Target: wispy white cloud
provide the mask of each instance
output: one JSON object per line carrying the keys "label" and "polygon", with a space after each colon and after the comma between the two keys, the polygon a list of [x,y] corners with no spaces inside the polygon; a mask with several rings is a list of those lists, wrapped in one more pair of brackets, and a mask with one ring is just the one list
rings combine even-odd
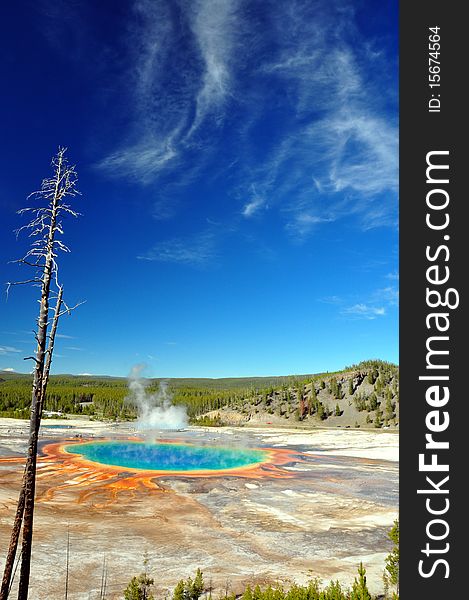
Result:
{"label": "wispy white cloud", "polygon": [[308,212],[301,212],[300,210],[293,215],[285,227],[297,237],[302,238],[311,232],[315,226],[324,223],[329,223],[335,221],[336,217],[330,216],[329,217],[312,214]]}
{"label": "wispy white cloud", "polygon": [[162,171],[177,155],[172,136],[169,136],[165,139],[160,139],[156,136],[149,134],[137,142],[115,152],[111,154],[99,163],[99,167],[108,172],[109,174],[120,177],[131,177],[139,180],[143,183],[147,183],[153,180],[156,174]]}
{"label": "wispy white cloud", "polygon": [[204,69],[201,80],[201,84],[196,97],[196,108],[194,121],[188,133],[189,137],[196,131],[207,115],[213,111],[218,111],[231,91],[232,81],[232,66],[236,59],[234,51],[237,45],[237,33],[239,29],[238,6],[238,0],[197,0],[191,4],[192,14],[190,21],[190,26],[192,30],[204,63]]}
{"label": "wispy white cloud", "polygon": [[213,234],[209,233],[200,235],[189,238],[174,238],[158,244],[144,254],[137,256],[140,260],[164,262],[187,264],[199,266],[205,265],[213,260],[216,256],[216,240]]}
{"label": "wispy white cloud", "polygon": [[343,309],[341,314],[345,315],[350,316],[361,319],[373,320],[380,316],[384,316],[386,313],[386,309],[382,306],[378,307],[360,303]]}
{"label": "wispy white cloud", "polygon": [[6,367],[6,368],[1,369],[2,371],[9,372],[16,372],[16,370],[15,369],[10,367]]}
{"label": "wispy white cloud", "polygon": [[60,333],[56,333],[56,338],[63,339],[75,339],[74,337],[69,335]]}
{"label": "wispy white cloud", "polygon": [[[128,115],[119,143],[97,165],[108,175],[134,179],[146,185],[158,181],[158,188],[153,195],[153,216],[158,220],[172,219],[185,206],[180,197],[188,186],[196,183],[201,173],[221,178],[229,196],[241,200],[236,213],[246,219],[267,214],[265,208],[282,220],[293,238],[304,238],[323,224],[353,217],[363,229],[397,225],[398,143],[395,88],[388,84],[389,58],[373,41],[363,39],[355,23],[354,7],[345,2],[316,4],[305,0],[268,3],[268,20],[262,20],[240,0],[181,0],[175,4],[164,0],[140,0],[134,3],[135,18],[127,31],[126,104]],[[260,144],[259,132],[268,128],[269,136],[262,135]]]}
{"label": "wispy white cloud", "polygon": [[83,348],[75,346],[68,346],[64,348],[67,350],[76,351],[83,351]]}
{"label": "wispy white cloud", "polygon": [[365,106],[350,106],[338,106],[327,117],[311,126],[308,132],[314,139],[317,146],[323,149],[326,162],[323,176],[317,178],[323,190],[333,193],[349,190],[370,196],[387,190],[395,192],[398,184],[397,175],[398,162],[397,143],[397,129],[384,119]]}
{"label": "wispy white cloud", "polygon": [[263,209],[267,208],[266,200],[259,196],[255,196],[253,199],[246,203],[242,209],[241,213],[244,217],[249,218]]}
{"label": "wispy white cloud", "polygon": [[377,289],[372,292],[364,302],[358,302],[344,307],[345,301],[341,300],[343,305],[340,311],[341,316],[357,319],[364,319],[371,320],[384,316],[390,312],[394,311],[398,305],[399,301],[399,292],[397,288],[393,286],[385,286],[387,287]]}
{"label": "wispy white cloud", "polygon": [[[237,0],[201,0],[180,3],[179,17],[175,18],[171,4],[162,0],[141,0],[135,4],[136,19],[128,35],[129,61],[128,72],[131,82],[129,98],[130,122],[128,131],[123,133],[123,143],[98,163],[98,167],[113,176],[134,178],[143,183],[150,183],[168,168],[176,168],[186,151],[199,144],[195,135],[208,116],[217,122],[224,117],[222,107],[231,90],[232,64],[237,58],[234,51],[238,29]],[[182,53],[178,63],[174,63],[176,52]]]}
{"label": "wispy white cloud", "polygon": [[380,288],[374,293],[374,297],[375,301],[380,302],[385,302],[391,306],[397,306],[399,303],[399,291],[396,287],[392,286],[387,286],[384,288]]}
{"label": "wispy white cloud", "polygon": [[382,67],[378,61],[380,54],[366,52],[359,42],[359,33],[353,30],[354,15],[351,8],[340,13],[311,15],[311,5],[297,1],[295,11],[286,8],[278,28],[285,32],[295,33],[295,45],[291,44],[289,35],[280,36],[279,55],[258,69],[272,81],[279,80],[289,96],[295,111],[281,140],[277,140],[270,154],[252,175],[251,183],[265,189],[274,203],[281,205],[290,233],[305,235],[313,228],[305,228],[309,215],[325,217],[324,222],[356,216],[364,229],[397,224],[398,134],[396,112],[390,114],[389,107],[394,101],[383,102],[382,84],[373,83],[373,79],[379,80]]}
{"label": "wispy white cloud", "polygon": [[138,179],[143,183],[149,183],[177,154],[175,145],[179,130],[182,125],[180,112],[176,104],[165,103],[166,96],[159,95],[158,85],[160,81],[164,83],[165,69],[168,65],[168,56],[175,34],[170,8],[166,2],[158,0],[137,0],[133,6],[133,15],[126,35],[127,55],[127,66],[125,70],[126,89],[121,92],[127,95],[126,100],[128,114],[127,127],[122,130],[119,146],[98,163],[98,168],[113,176]]}
{"label": "wispy white cloud", "polygon": [[0,355],[7,355],[11,354],[20,353],[23,351],[21,350],[11,346],[0,346]]}

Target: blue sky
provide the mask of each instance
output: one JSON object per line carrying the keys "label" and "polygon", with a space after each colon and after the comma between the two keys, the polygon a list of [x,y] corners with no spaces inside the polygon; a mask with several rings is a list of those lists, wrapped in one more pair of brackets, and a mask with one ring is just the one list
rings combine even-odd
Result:
{"label": "blue sky", "polygon": [[[73,204],[82,217],[65,221],[64,240],[73,252],[60,256],[60,274],[69,304],[87,300],[70,316],[62,317],[53,368],[54,373],[127,375],[134,363],[145,363],[148,377],[204,377],[281,375],[332,370],[373,357],[398,362],[398,58],[397,1],[141,0],[116,2],[25,0],[4,6],[1,26],[2,63],[0,197],[1,224],[0,281],[23,280],[26,270],[8,262],[23,255],[29,240],[12,232],[25,222],[15,211],[30,204],[26,198],[50,172],[50,159],[59,145],[67,146],[70,160],[77,165],[81,195]],[[0,368],[26,372],[31,368],[22,358],[32,354],[37,290],[21,286],[0,299]]]}

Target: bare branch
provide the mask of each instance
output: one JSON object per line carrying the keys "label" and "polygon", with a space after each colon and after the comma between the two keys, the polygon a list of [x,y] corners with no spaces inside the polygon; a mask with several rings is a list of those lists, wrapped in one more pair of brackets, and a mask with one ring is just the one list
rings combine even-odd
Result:
{"label": "bare branch", "polygon": [[25,264],[25,265],[33,267],[39,267],[42,265],[38,262],[34,263],[31,263],[23,258],[24,259],[19,259],[11,261],[8,262],[10,263]]}
{"label": "bare branch", "polygon": [[65,205],[60,205],[58,208],[62,211],[72,215],[72,216],[77,217],[82,215],[82,213],[80,213],[71,209],[69,206]]}
{"label": "bare branch", "polygon": [[30,356],[28,357],[24,357],[23,360],[32,360],[36,362],[36,364],[39,364],[40,362],[36,357]]}
{"label": "bare branch", "polygon": [[23,281],[13,282],[7,282],[7,291],[6,289],[7,295],[8,295],[10,287],[12,286],[19,285],[34,283],[40,283],[43,281],[39,278],[34,278],[32,279]]}
{"label": "bare branch", "polygon": [[59,240],[55,240],[54,243],[58,248],[64,252],[69,253],[71,252],[69,248]]}
{"label": "bare branch", "polygon": [[85,301],[81,301],[71,307],[68,307],[64,300],[63,302],[62,302],[66,308],[58,315],[61,316],[64,314],[68,314],[70,315],[73,310],[74,310],[85,303],[86,303],[86,299]]}

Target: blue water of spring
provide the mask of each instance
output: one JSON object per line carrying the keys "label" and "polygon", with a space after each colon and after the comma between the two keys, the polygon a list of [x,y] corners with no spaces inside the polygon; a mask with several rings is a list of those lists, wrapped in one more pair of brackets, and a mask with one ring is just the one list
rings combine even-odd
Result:
{"label": "blue water of spring", "polygon": [[267,458],[267,453],[257,449],[245,449],[223,447],[168,443],[154,443],[123,441],[105,441],[65,446],[65,450],[74,454],[82,455],[84,459],[98,463],[134,469],[165,471],[214,471],[239,468],[264,462]]}

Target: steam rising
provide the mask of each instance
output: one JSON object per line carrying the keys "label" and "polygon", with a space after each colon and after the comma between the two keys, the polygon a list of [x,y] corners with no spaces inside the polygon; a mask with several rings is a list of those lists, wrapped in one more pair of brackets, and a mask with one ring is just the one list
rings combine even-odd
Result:
{"label": "steam rising", "polygon": [[137,427],[140,429],[155,430],[172,430],[185,428],[188,423],[188,419],[185,407],[181,405],[177,406],[172,404],[172,397],[166,381],[160,382],[159,390],[155,393],[148,393],[146,389],[147,382],[140,376],[144,366],[142,365],[137,365],[133,367],[129,376],[129,386],[130,394],[127,399],[136,405],[138,413]]}

